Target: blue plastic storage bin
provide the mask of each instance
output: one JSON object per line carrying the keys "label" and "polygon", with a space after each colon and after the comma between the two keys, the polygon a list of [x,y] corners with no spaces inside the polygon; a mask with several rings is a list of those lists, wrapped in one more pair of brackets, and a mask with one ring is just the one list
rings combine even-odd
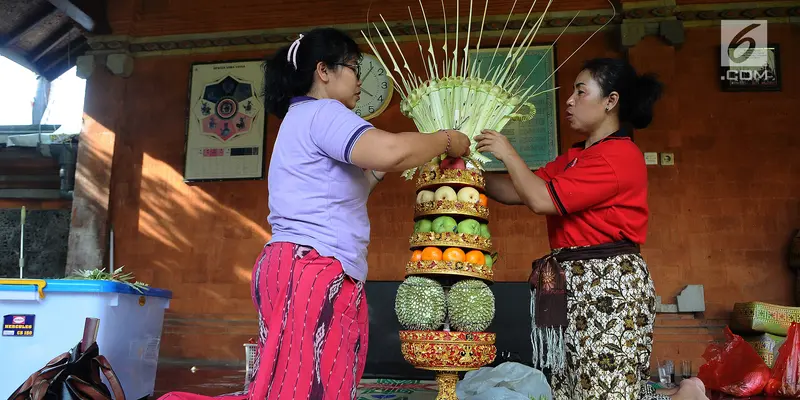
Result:
{"label": "blue plastic storage bin", "polygon": [[0,318],[4,319],[0,338],[0,398],[7,398],[32,374],[58,355],[71,349],[81,340],[86,317],[100,319],[97,341],[100,353],[106,357],[120,380],[127,399],[141,399],[153,394],[165,311],[172,297],[171,291],[154,288],[143,289],[141,293],[127,285],[109,281],[87,280],[34,280],[0,279]]}

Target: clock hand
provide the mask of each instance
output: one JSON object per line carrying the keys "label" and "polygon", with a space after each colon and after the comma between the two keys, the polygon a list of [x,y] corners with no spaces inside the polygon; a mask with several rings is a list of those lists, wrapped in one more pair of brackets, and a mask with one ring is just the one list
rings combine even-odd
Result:
{"label": "clock hand", "polygon": [[371,66],[370,68],[364,76],[362,80],[363,82],[366,79],[374,68],[374,66]]}
{"label": "clock hand", "polygon": [[365,90],[362,86],[361,91],[367,94],[372,97],[374,97],[374,95],[370,93],[370,92],[366,90]]}

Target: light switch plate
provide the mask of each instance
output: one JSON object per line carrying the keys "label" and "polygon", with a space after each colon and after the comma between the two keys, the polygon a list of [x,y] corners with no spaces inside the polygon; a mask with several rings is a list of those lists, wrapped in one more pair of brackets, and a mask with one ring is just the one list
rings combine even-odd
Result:
{"label": "light switch plate", "polygon": [[675,160],[674,159],[674,154],[672,153],[661,153],[661,165],[668,166],[674,165]]}
{"label": "light switch plate", "polygon": [[646,165],[658,165],[658,153],[656,152],[644,152],[644,157]]}

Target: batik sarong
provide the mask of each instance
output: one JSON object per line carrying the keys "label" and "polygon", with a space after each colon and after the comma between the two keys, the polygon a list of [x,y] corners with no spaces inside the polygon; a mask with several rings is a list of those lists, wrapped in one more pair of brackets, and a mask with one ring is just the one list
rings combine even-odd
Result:
{"label": "batik sarong", "polygon": [[649,378],[649,363],[652,347],[655,312],[655,291],[645,262],[641,256],[639,246],[628,240],[591,246],[557,249],[550,254],[534,262],[529,280],[532,292],[531,303],[532,328],[531,333],[534,366],[551,372],[551,384],[555,400],[588,400],[595,399],[636,400],[640,399],[657,400],[670,398],[656,394],[646,383]]}
{"label": "batik sarong", "polygon": [[566,277],[568,323],[564,332],[566,367],[562,372],[554,372],[551,383],[555,400],[668,400],[669,396],[656,394],[652,387],[646,384],[650,377],[649,370],[653,339],[653,326],[656,314],[655,307],[655,291],[646,263],[639,254],[623,254],[610,257],[560,262]]}

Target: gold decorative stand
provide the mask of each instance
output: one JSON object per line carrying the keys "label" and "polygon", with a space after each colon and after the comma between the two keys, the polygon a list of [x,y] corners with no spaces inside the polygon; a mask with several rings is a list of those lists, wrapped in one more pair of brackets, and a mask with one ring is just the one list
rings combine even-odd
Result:
{"label": "gold decorative stand", "polygon": [[439,393],[436,400],[457,400],[456,393],[456,385],[458,381],[458,372],[478,369],[493,362],[496,356],[495,339],[495,333],[477,333],[434,331],[400,331],[401,350],[405,359],[416,368],[437,371],[436,380],[439,386]]}
{"label": "gold decorative stand", "polygon": [[[457,163],[455,168],[440,168],[438,158],[420,169],[416,183],[417,199],[414,212],[415,230],[410,239],[411,259],[406,266],[406,278],[413,276],[424,276],[440,283],[445,290],[446,296],[450,295],[449,289],[462,280],[478,280],[486,283],[479,290],[487,290],[483,298],[491,298],[491,319],[494,315],[494,298],[487,286],[493,284],[493,269],[496,255],[492,253],[492,245],[488,227],[489,211],[484,193],[485,183],[481,170],[467,169],[466,165]],[[439,389],[437,400],[457,400],[456,387],[459,377],[458,372],[475,370],[494,362],[496,356],[495,333],[463,331],[454,328],[451,323],[452,305],[448,297],[447,316],[441,330],[405,330],[399,332],[402,353],[406,361],[420,369],[437,371],[436,379]],[[453,221],[449,219],[452,229],[446,230],[441,223],[437,227],[434,219],[447,215],[457,222],[470,220],[462,226],[452,227]],[[421,219],[434,220],[434,226],[430,228],[426,224],[420,224]],[[477,221],[484,230],[476,233],[473,221]],[[431,199],[431,195],[422,191],[435,192],[435,198]],[[489,326],[484,320],[479,326]],[[447,186],[454,190],[441,189]]]}

